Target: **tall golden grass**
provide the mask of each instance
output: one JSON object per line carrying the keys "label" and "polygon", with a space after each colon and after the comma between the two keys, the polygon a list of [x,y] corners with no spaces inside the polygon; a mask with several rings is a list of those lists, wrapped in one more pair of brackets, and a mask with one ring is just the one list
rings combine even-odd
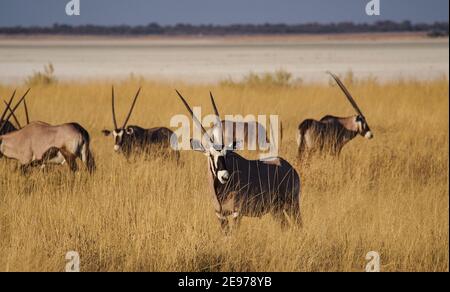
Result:
{"label": "tall golden grass", "polygon": [[[173,91],[175,87],[182,91],[193,105],[203,105],[203,113],[212,113],[207,93],[212,90],[223,114],[279,114],[284,126],[284,136],[280,155],[292,163],[300,174],[302,182],[301,203],[304,225],[301,230],[282,231],[277,223],[269,215],[260,219],[244,218],[240,231],[227,237],[222,234],[212,207],[206,176],[207,170],[204,156],[190,151],[183,151],[180,164],[159,160],[129,162],[113,152],[111,138],[102,137],[100,130],[112,126],[110,104],[110,88],[112,80],[81,83],[60,83],[32,88],[28,100],[32,120],[41,120],[55,124],[76,121],[89,130],[99,170],[91,177],[83,170],[72,176],[66,167],[54,167],[45,172],[37,170],[26,176],[20,176],[14,161],[2,159],[0,163],[0,271],[63,271],[66,263],[65,255],[70,249],[80,252],[82,271],[363,271],[366,264],[365,256],[370,250],[381,253],[381,271],[448,271],[449,250],[448,133],[449,117],[448,106],[449,84],[446,78],[430,81],[396,81],[380,84],[373,80],[353,82],[351,89],[366,116],[375,136],[371,141],[358,137],[345,147],[340,158],[316,158],[306,167],[297,162],[296,127],[305,118],[318,118],[326,114],[344,116],[354,114],[338,87],[327,84],[303,84],[296,86],[235,85],[228,83],[197,85],[174,82],[155,82],[135,78],[123,81],[115,81],[118,116],[123,119],[130,105],[132,95],[140,84],[144,89],[130,123],[147,127],[168,125],[173,114],[186,113]],[[14,87],[2,85],[0,89],[0,96],[8,97]],[[17,113],[24,120],[22,110]]]}

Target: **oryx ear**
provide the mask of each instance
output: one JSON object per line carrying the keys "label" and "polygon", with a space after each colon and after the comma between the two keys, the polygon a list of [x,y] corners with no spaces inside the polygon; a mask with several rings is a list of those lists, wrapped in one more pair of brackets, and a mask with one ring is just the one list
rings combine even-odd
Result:
{"label": "oryx ear", "polygon": [[134,133],[134,129],[130,127],[129,126],[126,130],[126,132],[128,135],[132,135]]}
{"label": "oryx ear", "polygon": [[112,131],[105,129],[101,131],[104,136],[108,136],[112,133],[110,132]]}
{"label": "oryx ear", "polygon": [[196,139],[191,139],[190,142],[192,150],[201,152],[205,153],[207,152],[206,150],[200,141]]}

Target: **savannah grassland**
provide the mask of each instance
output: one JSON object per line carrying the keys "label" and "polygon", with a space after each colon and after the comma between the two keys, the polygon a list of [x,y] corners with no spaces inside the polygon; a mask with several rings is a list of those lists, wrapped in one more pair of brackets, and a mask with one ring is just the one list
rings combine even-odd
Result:
{"label": "savannah grassland", "polygon": [[[315,159],[307,166],[300,165],[296,158],[296,127],[304,118],[320,118],[323,114],[350,115],[354,112],[336,85],[322,83],[307,83],[287,86],[267,82],[236,84],[228,82],[198,85],[188,83],[154,81],[135,78],[119,81],[89,81],[33,86],[28,99],[32,120],[41,120],[56,124],[76,120],[89,130],[98,170],[91,178],[84,170],[72,176],[65,167],[54,167],[44,172],[36,170],[27,177],[19,175],[15,162],[2,159],[0,163],[0,271],[64,271],[66,251],[73,250],[80,252],[82,271],[364,271],[366,252],[377,251],[381,254],[381,271],[449,271],[448,116],[448,76],[440,79],[424,81],[401,80],[379,83],[372,79],[345,81],[363,110],[376,138],[370,141],[359,137],[346,146],[338,160],[327,157]],[[139,85],[144,88],[130,123],[147,127],[168,126],[172,115],[187,112],[175,95],[174,88],[179,89],[193,105],[203,105],[203,113],[213,113],[207,94],[211,89],[223,114],[279,114],[283,123],[284,135],[280,155],[292,163],[300,174],[302,183],[301,204],[304,226],[301,230],[282,231],[275,220],[268,216],[258,219],[244,218],[239,232],[227,237],[222,234],[211,204],[206,175],[206,158],[199,153],[183,151],[180,165],[159,159],[129,162],[112,151],[112,138],[103,137],[100,132],[104,127],[111,128],[110,91],[111,82],[116,85],[118,115],[121,122]],[[2,85],[0,95],[4,99],[12,93],[13,86]],[[23,110],[19,110],[19,117],[24,120]],[[250,157],[256,157],[255,153],[244,153]],[[19,94],[26,88],[22,84]]]}

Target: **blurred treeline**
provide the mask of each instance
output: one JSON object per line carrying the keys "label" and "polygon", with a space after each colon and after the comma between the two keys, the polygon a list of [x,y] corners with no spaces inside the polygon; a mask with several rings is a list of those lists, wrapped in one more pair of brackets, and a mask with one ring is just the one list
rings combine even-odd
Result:
{"label": "blurred treeline", "polygon": [[74,26],[56,23],[52,26],[44,27],[39,26],[25,27],[18,26],[14,27],[0,27],[0,34],[51,34],[74,35],[220,35],[247,35],[270,34],[322,34],[386,32],[424,32],[432,37],[449,36],[449,26],[448,22],[423,23],[413,23],[409,21],[398,22],[388,21],[380,21],[372,24],[347,22],[333,23],[324,24],[320,23],[292,24],[243,24],[221,25],[195,25],[187,24],[165,25],[160,25],[156,23],[150,23],[147,25],[133,26],[125,25],[111,26],[89,25]]}

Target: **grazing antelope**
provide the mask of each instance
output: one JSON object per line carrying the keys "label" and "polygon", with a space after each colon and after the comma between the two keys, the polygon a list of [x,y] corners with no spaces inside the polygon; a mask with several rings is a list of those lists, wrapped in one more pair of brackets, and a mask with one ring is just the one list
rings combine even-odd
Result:
{"label": "grazing antelope", "polygon": [[319,121],[312,119],[305,120],[298,126],[298,149],[299,157],[302,159],[308,156],[313,152],[317,151],[322,152],[327,152],[333,155],[339,155],[344,145],[357,136],[358,134],[368,139],[373,139],[373,134],[369,127],[365,117],[357,105],[354,99],[342,82],[335,74],[329,73],[337,83],[357,113],[358,114],[348,117],[337,117],[330,115],[323,116]]}
{"label": "grazing antelope", "polygon": [[[247,121],[249,122],[242,121],[222,120],[220,125],[224,134],[223,137],[223,142],[226,144],[232,142],[243,141],[247,141],[249,150],[256,150],[256,145],[260,146],[269,143],[266,128],[257,121]],[[219,116],[216,104],[213,96],[210,91],[210,99],[216,116]]]}
{"label": "grazing antelope", "polygon": [[[76,159],[79,158],[84,162],[89,172],[93,173],[95,169],[95,162],[89,147],[90,141],[89,135],[87,131],[77,123],[69,123],[57,126],[53,126],[43,122],[32,122],[21,129],[4,135],[0,135],[0,157],[4,156],[7,158],[18,160],[22,173],[25,173],[31,166],[39,166],[57,157],[59,152],[74,173],[77,169]],[[7,122],[16,109],[25,97],[22,97],[18,104],[12,109],[6,120]],[[0,132],[4,129],[2,125]]]}
{"label": "grazing antelope", "polygon": [[[44,168],[46,164],[57,164],[62,165],[66,162],[64,158],[64,157],[60,151],[50,151],[46,156],[45,163],[42,163],[42,168]],[[11,113],[14,120],[18,127],[18,129],[22,129],[21,123],[19,121],[15,114],[11,109],[9,104],[5,102],[6,106],[6,107]],[[26,101],[26,99],[23,99],[22,103],[23,102],[26,120],[26,125],[30,124],[30,120],[29,116],[28,107]],[[25,97],[26,96],[28,92],[31,89],[27,89],[29,90],[25,93]]]}
{"label": "grazing antelope", "polygon": [[[265,214],[270,213],[280,222],[283,228],[290,222],[301,226],[300,203],[300,181],[298,173],[286,160],[277,157],[272,160],[263,161],[255,160],[248,160],[234,152],[236,142],[226,146],[216,142],[221,140],[216,134],[224,135],[214,130],[211,137],[194,114],[191,108],[181,94],[176,90],[179,97],[191,115],[195,123],[201,128],[204,139],[202,141],[191,139],[191,145],[192,149],[203,153],[207,156],[209,179],[213,204],[222,229],[227,235],[229,231],[228,216],[232,216],[234,222],[233,226],[238,227],[242,216],[255,217],[260,217]],[[216,128],[221,121],[219,116],[217,116]]]}
{"label": "grazing antelope", "polygon": [[[114,86],[112,89],[112,114],[114,130],[109,130],[105,129],[101,132],[106,136],[112,135],[114,139],[114,151],[123,153],[126,158],[128,158],[133,154],[151,154],[155,150],[168,150],[170,155],[175,155],[177,161],[179,158],[179,153],[177,145],[171,145],[171,139],[172,135],[175,135],[173,131],[165,127],[158,127],[147,129],[134,125],[128,126],[127,125],[130,118],[140,92],[141,88],[137,91],[127,116],[122,126],[118,128],[115,111],[115,103]],[[176,143],[177,139],[173,139],[173,143]]]}

